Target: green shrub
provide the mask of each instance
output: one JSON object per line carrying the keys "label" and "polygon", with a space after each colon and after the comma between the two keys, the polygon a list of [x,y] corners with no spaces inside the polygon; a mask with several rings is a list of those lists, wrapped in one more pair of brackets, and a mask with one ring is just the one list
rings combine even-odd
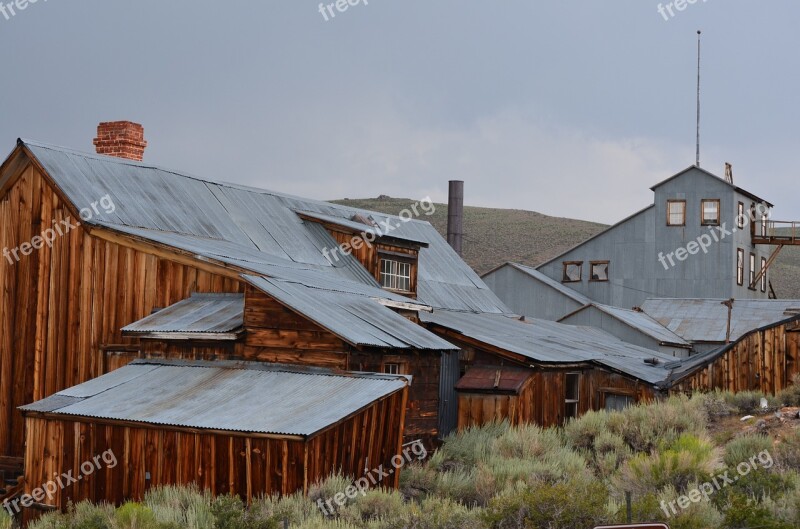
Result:
{"label": "green shrub", "polygon": [[431,464],[416,462],[403,468],[400,477],[400,489],[407,498],[420,498],[425,496],[435,489],[437,476],[436,471]]}
{"label": "green shrub", "polygon": [[795,526],[778,519],[774,516],[770,509],[741,493],[729,494],[728,502],[724,509],[724,522],[722,527],[726,529],[741,529],[758,528],[781,529],[791,529]]}
{"label": "green shrub", "polygon": [[357,496],[352,504],[340,510],[339,516],[343,520],[355,524],[388,518],[394,516],[398,517],[404,511],[404,502],[401,494],[395,491],[388,491],[381,489],[369,490],[364,496]]}
{"label": "green shrub", "polygon": [[4,510],[0,509],[0,529],[11,529],[14,525],[14,521],[12,517]]}
{"label": "green shrub", "polygon": [[[641,496],[633,495],[632,510],[634,522],[659,522],[668,524],[671,529],[712,529],[720,527],[723,517],[721,513],[709,502],[703,500],[696,503],[692,503],[685,509],[680,509],[676,502],[673,508],[670,504],[677,501],[680,494],[673,488],[668,486],[659,494],[651,492]],[[616,507],[617,516],[614,523],[625,523],[626,511],[623,504],[619,503]]]}
{"label": "green shrub", "polygon": [[113,506],[105,503],[96,505],[88,501],[83,501],[70,507],[69,514],[72,519],[71,526],[75,529],[112,529],[114,525],[115,511]]}
{"label": "green shrub", "polygon": [[257,526],[268,526],[277,522],[281,528],[283,520],[288,520],[292,526],[305,522],[326,519],[318,506],[300,493],[287,496],[269,496],[256,499],[251,504],[249,512],[251,523]]}
{"label": "green shrub", "polygon": [[28,529],[70,529],[69,516],[62,514],[59,512],[50,512],[43,515],[32,523],[28,525]]}
{"label": "green shrub", "polygon": [[152,510],[140,503],[134,502],[130,502],[124,504],[116,510],[113,523],[114,529],[158,529],[159,525]]}
{"label": "green shrub", "polygon": [[783,471],[800,468],[800,431],[795,430],[784,438],[781,443],[775,447],[775,462],[777,467]]}
{"label": "green shrub", "polygon": [[730,468],[734,468],[739,464],[745,462],[749,462],[752,457],[756,456],[764,451],[770,452],[772,449],[772,442],[769,438],[759,435],[744,435],[729,442],[725,447],[724,463]]}
{"label": "green shrub", "polygon": [[436,470],[450,470],[456,468],[468,469],[487,458],[495,440],[508,431],[510,427],[506,421],[498,423],[492,423],[478,427],[473,427],[461,432],[452,434],[446,438],[444,443],[430,459],[429,464]]}
{"label": "green shrub", "polygon": [[162,486],[151,489],[146,493],[143,503],[152,513],[157,523],[163,526],[197,529],[213,529],[214,518],[211,509],[212,496],[206,491],[201,492],[195,484],[186,486]]}
{"label": "green shrub", "polygon": [[487,526],[498,529],[525,528],[570,529],[582,527],[593,527],[608,521],[608,514],[605,508],[608,498],[608,493],[605,487],[598,482],[576,479],[552,484],[545,483],[535,487],[522,487],[515,490],[510,490],[491,500],[482,517]]}
{"label": "green shrub", "polygon": [[716,454],[713,446],[707,439],[685,434],[670,443],[665,445],[651,455],[638,454],[632,458],[623,466],[615,480],[617,488],[641,496],[660,490],[670,485],[682,495],[690,483],[706,481],[716,467]]}
{"label": "green shrub", "polygon": [[787,387],[778,394],[778,399],[783,405],[796,407],[800,406],[800,375],[795,375],[793,378],[792,384]]}

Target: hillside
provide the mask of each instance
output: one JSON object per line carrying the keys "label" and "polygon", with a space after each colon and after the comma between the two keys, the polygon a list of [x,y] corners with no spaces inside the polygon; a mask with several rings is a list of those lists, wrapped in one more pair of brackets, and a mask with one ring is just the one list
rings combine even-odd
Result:
{"label": "hillside", "polygon": [[[466,205],[464,215],[464,258],[480,275],[505,262],[511,261],[534,266],[558,255],[569,248],[604,229],[606,225],[572,219],[553,217],[530,211],[473,207]],[[800,247],[788,247],[783,250],[772,270],[772,283],[778,297],[800,299]],[[347,199],[334,201],[335,203],[392,214],[397,214],[415,201],[409,199],[382,197],[375,199]],[[442,235],[446,234],[447,204],[436,204],[436,211],[432,216],[423,218],[430,221]]]}

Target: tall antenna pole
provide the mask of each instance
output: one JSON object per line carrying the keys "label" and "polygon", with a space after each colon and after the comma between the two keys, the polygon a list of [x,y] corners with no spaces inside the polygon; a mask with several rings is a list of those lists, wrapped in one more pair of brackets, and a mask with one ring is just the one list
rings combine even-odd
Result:
{"label": "tall antenna pole", "polygon": [[701,78],[700,76],[701,70],[701,32],[699,29],[697,32],[697,74],[697,126],[696,133],[697,131],[696,144],[696,166],[700,168],[700,132],[701,104],[700,82]]}

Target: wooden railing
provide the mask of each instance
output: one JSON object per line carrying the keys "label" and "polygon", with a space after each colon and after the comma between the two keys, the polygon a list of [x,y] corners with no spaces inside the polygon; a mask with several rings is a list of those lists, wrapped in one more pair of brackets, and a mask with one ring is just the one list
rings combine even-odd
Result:
{"label": "wooden railing", "polygon": [[756,244],[777,244],[800,245],[800,221],[779,221],[769,220],[765,222],[755,222],[754,229],[753,242]]}

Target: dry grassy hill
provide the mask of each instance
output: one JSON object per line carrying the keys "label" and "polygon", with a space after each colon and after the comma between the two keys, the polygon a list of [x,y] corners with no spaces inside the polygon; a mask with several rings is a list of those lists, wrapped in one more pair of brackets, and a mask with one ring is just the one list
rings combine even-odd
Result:
{"label": "dry grassy hill", "polygon": [[[481,275],[503,262],[512,261],[534,266],[558,255],[565,250],[604,229],[606,225],[572,219],[553,217],[530,211],[474,207],[466,206],[464,222],[465,239],[464,244],[465,260]],[[784,249],[772,271],[772,283],[778,297],[800,299],[800,247],[789,247]],[[340,204],[392,214],[397,214],[415,201],[409,199],[382,197],[375,199],[348,199],[333,201]],[[435,213],[425,219],[430,221],[442,235],[446,234],[447,204],[437,204]]]}

